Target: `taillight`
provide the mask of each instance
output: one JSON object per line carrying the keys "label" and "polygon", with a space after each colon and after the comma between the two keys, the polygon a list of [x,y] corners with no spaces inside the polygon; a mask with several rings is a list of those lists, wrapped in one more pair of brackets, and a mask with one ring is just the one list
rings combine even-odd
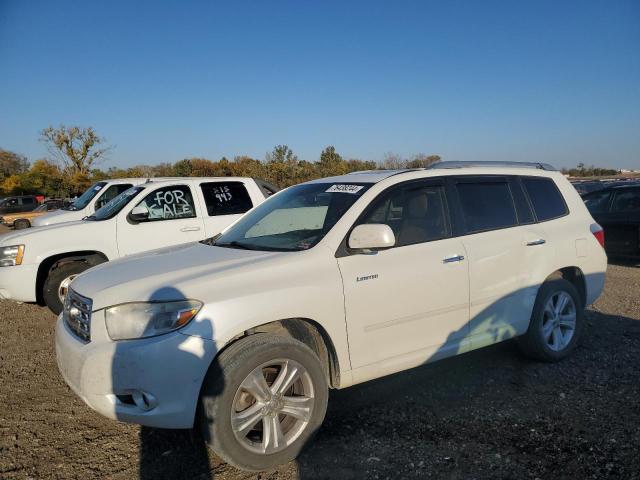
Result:
{"label": "taillight", "polygon": [[605,234],[603,228],[598,224],[591,224],[590,229],[593,234],[601,246],[603,248],[604,248],[605,242]]}

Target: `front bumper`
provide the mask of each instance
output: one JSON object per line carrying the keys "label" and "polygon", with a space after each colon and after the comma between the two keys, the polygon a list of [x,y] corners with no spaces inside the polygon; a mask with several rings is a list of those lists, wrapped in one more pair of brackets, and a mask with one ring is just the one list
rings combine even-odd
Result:
{"label": "front bumper", "polygon": [[26,302],[36,302],[36,281],[38,266],[37,264],[24,264],[5,267],[0,267],[0,299],[8,299]]}
{"label": "front bumper", "polygon": [[[56,351],[59,370],[67,383],[78,396],[90,407],[108,418],[159,428],[192,428],[201,386],[209,366],[217,351],[213,341],[175,332],[147,339],[114,342],[109,339],[105,329],[103,311],[93,312],[91,331],[92,342],[86,343],[77,338],[59,315],[56,327]],[[135,392],[150,394],[155,400],[155,407],[145,410],[132,403],[125,403],[120,399]]]}

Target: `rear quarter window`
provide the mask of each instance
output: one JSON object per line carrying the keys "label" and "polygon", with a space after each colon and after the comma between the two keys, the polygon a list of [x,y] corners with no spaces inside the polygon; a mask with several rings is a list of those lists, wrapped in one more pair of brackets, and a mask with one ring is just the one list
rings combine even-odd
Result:
{"label": "rear quarter window", "polygon": [[245,185],[241,182],[208,182],[200,185],[204,197],[208,215],[213,216],[240,214],[244,213],[253,207],[252,201],[249,194],[246,189]]}
{"label": "rear quarter window", "polygon": [[529,197],[538,221],[543,222],[564,216],[568,213],[568,209],[563,197],[553,180],[549,178],[541,177],[522,177],[522,182]]}

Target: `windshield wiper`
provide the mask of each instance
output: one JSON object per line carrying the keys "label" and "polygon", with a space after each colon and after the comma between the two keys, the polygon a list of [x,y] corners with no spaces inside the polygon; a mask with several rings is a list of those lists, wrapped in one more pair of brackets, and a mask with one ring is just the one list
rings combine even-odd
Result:
{"label": "windshield wiper", "polygon": [[233,248],[248,250],[255,250],[257,249],[247,244],[242,243],[235,241],[230,241],[232,242],[222,243],[213,243],[214,246]]}
{"label": "windshield wiper", "polygon": [[258,251],[285,252],[290,252],[297,251],[301,250],[296,248],[280,247],[276,247],[260,245],[255,245],[232,241],[233,242],[221,243],[213,243],[214,246],[234,248],[247,250]]}

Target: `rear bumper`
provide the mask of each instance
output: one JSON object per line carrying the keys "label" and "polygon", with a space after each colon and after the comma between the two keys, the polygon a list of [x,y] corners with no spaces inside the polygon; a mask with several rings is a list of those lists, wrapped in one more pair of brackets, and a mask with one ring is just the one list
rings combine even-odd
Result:
{"label": "rear bumper", "polygon": [[[125,341],[95,340],[85,344],[75,336],[59,316],[56,327],[56,351],[58,367],[64,379],[74,392],[90,407],[106,417],[126,422],[161,428],[192,428],[202,381],[216,353],[215,342],[175,332],[147,339]],[[155,405],[152,409],[144,409],[133,403],[122,402],[123,396],[131,396],[141,391],[154,399]],[[103,311],[95,312],[92,321],[92,339],[96,330],[99,338]]]}
{"label": "rear bumper", "polygon": [[36,302],[36,280],[38,268],[38,264],[31,264],[29,265],[20,265],[5,267],[0,267],[0,299],[7,299],[26,302]]}

